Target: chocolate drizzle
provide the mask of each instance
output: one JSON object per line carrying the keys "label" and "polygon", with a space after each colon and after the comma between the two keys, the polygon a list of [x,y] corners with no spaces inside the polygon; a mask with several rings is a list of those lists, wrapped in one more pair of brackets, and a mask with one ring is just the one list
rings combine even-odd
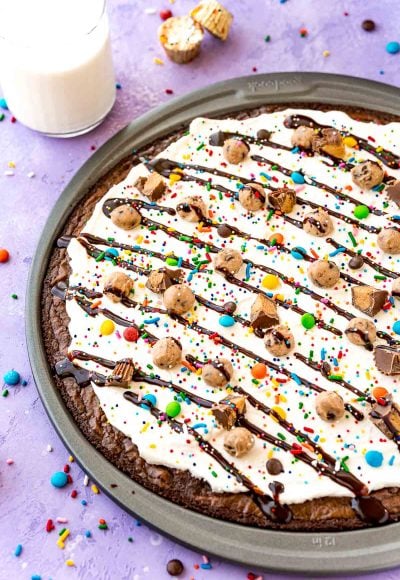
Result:
{"label": "chocolate drizzle", "polygon": [[[318,372],[328,380],[333,380],[330,378],[331,374],[331,369],[329,363],[325,361],[323,364],[319,363],[308,358],[299,352],[294,353],[295,358],[299,360],[309,367]],[[360,390],[343,379],[339,380],[334,380],[334,382],[345,388],[350,391],[358,397],[363,399],[371,404],[375,404],[375,399],[371,396]]]}
{"label": "chocolate drizzle", "polygon": [[[358,147],[369,153],[382,162],[383,164],[392,169],[398,169],[400,166],[400,158],[392,152],[380,147],[377,148],[371,145],[367,140],[349,132],[346,132],[346,135],[353,138],[357,141]],[[331,128],[331,126],[319,124],[310,117],[303,115],[296,114],[287,117],[284,123],[285,127],[294,129],[300,126],[305,126],[318,129],[327,128]]]}
{"label": "chocolate drizzle", "polygon": [[[279,493],[274,497],[265,494],[245,475],[236,468],[233,464],[228,462],[220,452],[200,435],[197,430],[194,429],[187,424],[185,426],[179,421],[170,418],[161,413],[159,409],[152,404],[150,400],[145,402],[148,407],[151,414],[158,420],[163,419],[167,421],[172,430],[180,434],[186,431],[195,438],[200,448],[217,462],[224,470],[233,475],[238,482],[249,490],[252,498],[268,518],[279,523],[288,523],[292,518],[292,513],[289,507],[279,503]],[[137,406],[141,406],[141,402],[136,394],[127,390],[124,394],[125,399]]]}
{"label": "chocolate drizzle", "polygon": [[[244,263],[251,263],[253,267],[274,275],[280,278],[282,282],[302,292],[317,301],[321,301],[325,305],[336,313],[348,319],[354,317],[341,308],[337,306],[332,302],[309,288],[298,284],[292,279],[277,270],[261,264],[253,263],[248,260],[244,260]],[[163,224],[147,218],[145,219],[146,225],[156,225],[160,230],[164,231],[167,235],[183,241],[192,243],[200,248],[206,248],[211,253],[217,253],[222,249],[208,242],[205,242],[192,236],[185,235],[176,229],[172,230]],[[247,284],[231,275],[226,276],[227,281],[241,287],[246,288],[253,292],[263,293],[260,290]],[[295,305],[284,302],[284,307],[289,309],[300,308]],[[340,335],[342,334],[340,330],[335,329],[334,333]],[[324,324],[323,328],[328,329],[329,325]],[[275,300],[279,303],[281,302],[277,299]]]}
{"label": "chocolate drizzle", "polygon": [[176,214],[176,212],[174,208],[159,205],[154,202],[147,202],[143,200],[139,199],[119,198],[110,198],[105,200],[102,207],[104,215],[109,218],[112,211],[116,208],[122,205],[129,205],[135,209],[142,208],[148,210],[155,210],[162,213],[167,213],[172,216]]}
{"label": "chocolate drizzle", "polygon": [[[335,189],[326,184],[306,175],[303,174],[304,179],[306,184],[323,190],[334,195],[337,198],[348,202],[354,205],[359,205],[361,202],[355,198],[347,194],[340,190]],[[267,164],[277,169],[286,176],[291,177],[293,171],[269,159],[259,155],[252,155],[251,158],[252,159],[260,164]],[[370,212],[375,215],[384,215],[387,213],[375,208],[370,208]]]}
{"label": "chocolate drizzle", "polygon": [[331,238],[327,238],[326,242],[330,244],[336,248],[340,248],[344,254],[348,255],[354,258],[360,257],[364,263],[368,264],[373,269],[381,274],[394,279],[398,278],[398,274],[382,266],[367,256],[354,251],[352,249],[345,247],[337,242]]}
{"label": "chocolate drizzle", "polygon": [[[162,253],[151,251],[141,247],[132,246],[114,241],[109,241],[90,234],[83,234],[78,240],[92,257],[97,258],[102,252],[87,241],[103,245],[107,245],[111,247],[118,247],[142,254],[154,256],[164,261],[168,258]],[[290,278],[281,273],[276,270],[260,264],[253,264],[253,266],[259,268],[267,273],[271,273],[279,277],[285,283],[301,291],[310,296],[315,300],[322,300],[324,304],[328,306],[337,313],[351,320],[352,316],[342,309],[307,287],[299,285]],[[251,292],[261,294],[265,294],[263,291],[227,273],[225,277],[227,281],[239,287],[245,288]],[[143,269],[133,263],[122,260],[118,260],[118,265],[126,269],[148,276],[151,271]],[[295,304],[287,302],[276,296],[275,301],[283,308],[292,310],[301,315],[307,312]],[[194,238],[190,236],[185,236],[200,247],[207,247],[210,252],[217,253],[221,249],[213,245]],[[342,336],[342,331],[333,326],[326,323],[322,320],[317,320],[318,326],[338,336]],[[183,234],[176,230],[170,231],[167,227],[160,223],[145,219],[150,224],[155,224],[169,235],[179,239]],[[217,305],[197,295],[196,299],[204,305],[218,312],[224,313]],[[186,261],[182,261],[182,267],[194,270],[195,268],[192,264]],[[246,326],[250,324],[244,319],[236,315],[234,319]],[[123,299],[124,304],[128,304],[127,299]],[[250,263],[247,259],[244,263]]]}
{"label": "chocolate drizzle", "polygon": [[[165,177],[169,177],[172,174],[176,174],[184,181],[194,181],[216,190],[230,195],[233,200],[238,200],[238,195],[237,191],[225,187],[219,184],[214,184],[210,181],[203,179],[196,175],[190,175],[183,172],[183,168],[196,170],[227,178],[243,184],[243,185],[255,183],[268,190],[273,191],[277,189],[270,184],[267,185],[253,180],[205,166],[192,164],[184,164],[161,158],[157,158],[152,161],[146,162],[147,168],[151,171],[156,171]],[[301,198],[297,196],[297,203],[304,206],[309,206],[315,209],[319,208],[324,210],[331,215],[344,222],[358,227],[371,233],[379,233],[381,229],[376,227],[365,224],[363,222],[344,215],[334,210],[322,206],[312,201]],[[284,214],[283,219],[302,229],[302,222]],[[270,205],[267,209],[273,209]],[[178,167],[179,172],[175,171]]]}
{"label": "chocolate drizzle", "polygon": [[351,506],[361,519],[373,525],[382,525],[390,522],[390,516],[388,511],[378,499],[372,496],[365,496],[363,497],[357,497],[352,499]]}

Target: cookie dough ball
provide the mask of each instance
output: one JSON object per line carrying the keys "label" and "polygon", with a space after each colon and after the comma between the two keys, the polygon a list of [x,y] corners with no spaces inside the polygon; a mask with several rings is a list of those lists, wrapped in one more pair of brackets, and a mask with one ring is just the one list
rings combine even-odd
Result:
{"label": "cookie dough ball", "polygon": [[233,374],[233,369],[232,365],[228,359],[221,358],[214,361],[212,361],[204,365],[202,371],[202,378],[209,386],[221,388],[225,387],[230,381]]}
{"label": "cookie dough ball", "polygon": [[225,275],[228,274],[236,274],[240,269],[243,263],[243,261],[240,253],[233,249],[224,249],[219,252],[216,256],[214,261],[215,269],[219,272]]}
{"label": "cookie dough ball", "polygon": [[342,159],[346,156],[346,152],[345,147],[342,136],[339,131],[333,128],[323,128],[319,133],[314,135],[312,143],[312,147],[314,151],[319,153],[323,152],[334,157]]}
{"label": "cookie dough ball", "polygon": [[265,346],[269,353],[276,357],[286,356],[294,347],[294,337],[286,325],[279,325],[266,330],[264,337],[264,342]]}
{"label": "cookie dough ball", "polygon": [[295,191],[288,188],[279,188],[269,192],[268,195],[268,201],[271,206],[276,209],[284,213],[290,213],[293,209],[296,202],[296,195]]}
{"label": "cookie dough ball", "polygon": [[321,419],[328,422],[340,420],[343,416],[345,411],[344,402],[341,396],[336,393],[332,391],[322,391],[316,396],[315,403],[316,412]]}
{"label": "cookie dough ball", "polygon": [[187,285],[183,284],[176,284],[166,289],[163,296],[163,301],[165,306],[167,310],[179,315],[183,314],[187,312],[191,309],[195,302],[195,297],[191,289]]}
{"label": "cookie dough ball", "polygon": [[294,147],[300,147],[304,149],[311,149],[315,132],[313,128],[305,126],[298,126],[294,131],[291,138],[291,142]]}
{"label": "cookie dough ball", "polygon": [[311,235],[319,237],[323,237],[327,236],[332,233],[333,229],[333,223],[327,211],[322,208],[318,208],[309,212],[304,216],[303,223],[303,228],[305,232]]}
{"label": "cookie dough ball", "polygon": [[244,161],[247,156],[249,151],[249,147],[245,141],[236,138],[232,138],[226,140],[223,146],[223,156],[229,163],[234,164],[238,164]]}
{"label": "cookie dough ball", "polygon": [[351,173],[353,182],[361,188],[364,189],[371,189],[381,183],[384,177],[384,171],[378,163],[374,161],[369,160],[358,164],[352,168]]}
{"label": "cookie dough ball", "polygon": [[239,201],[243,207],[247,210],[252,212],[257,211],[264,207],[266,199],[264,189],[261,184],[254,183],[250,183],[246,185],[246,186],[239,190]]}
{"label": "cookie dough ball", "polygon": [[157,367],[164,369],[170,369],[179,364],[182,359],[182,348],[179,341],[171,337],[166,337],[158,340],[155,344],[152,350],[152,360]]}
{"label": "cookie dough ball", "polygon": [[140,224],[141,220],[141,216],[139,212],[134,208],[128,204],[124,204],[116,207],[112,210],[110,214],[110,218],[113,224],[120,228],[124,230],[130,230],[136,228]]}
{"label": "cookie dough ball", "polygon": [[319,287],[324,288],[330,288],[336,285],[340,279],[340,271],[336,264],[327,260],[318,260],[310,264],[308,268],[308,275],[313,284]]}
{"label": "cookie dough ball", "polygon": [[371,321],[360,317],[356,317],[349,321],[345,333],[349,341],[354,344],[360,346],[367,346],[372,344],[376,339],[377,334],[375,324]]}
{"label": "cookie dough ball", "polygon": [[114,302],[120,302],[123,297],[129,297],[130,293],[133,288],[134,284],[132,279],[126,274],[122,272],[114,272],[109,275],[105,281],[104,288],[104,294]]}
{"label": "cookie dough ball", "polygon": [[240,457],[246,454],[254,445],[254,438],[250,431],[243,427],[237,427],[231,430],[226,433],[224,440],[224,448],[228,453],[234,457]]}
{"label": "cookie dough ball", "polygon": [[378,245],[383,252],[390,254],[396,254],[400,253],[400,230],[393,228],[387,228],[381,230],[377,237],[377,241]]}
{"label": "cookie dough ball", "polygon": [[207,219],[207,209],[205,204],[203,200],[200,196],[187,196],[177,205],[176,209],[179,216],[187,221],[192,222],[198,222]]}

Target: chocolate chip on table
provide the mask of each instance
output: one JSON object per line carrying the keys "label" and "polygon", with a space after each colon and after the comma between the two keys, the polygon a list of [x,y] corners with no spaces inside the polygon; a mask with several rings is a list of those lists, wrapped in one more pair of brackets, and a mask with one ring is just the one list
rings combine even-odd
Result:
{"label": "chocolate chip on table", "polygon": [[223,306],[223,308],[227,313],[231,314],[235,312],[237,307],[236,303],[231,301],[226,303]]}
{"label": "chocolate chip on table", "polygon": [[166,568],[169,575],[173,576],[177,576],[181,574],[183,572],[184,568],[183,564],[180,560],[176,559],[171,559],[167,564]]}
{"label": "chocolate chip on table", "polygon": [[376,26],[374,21],[369,19],[367,19],[362,22],[362,28],[366,31],[370,32],[374,30],[375,30]]}

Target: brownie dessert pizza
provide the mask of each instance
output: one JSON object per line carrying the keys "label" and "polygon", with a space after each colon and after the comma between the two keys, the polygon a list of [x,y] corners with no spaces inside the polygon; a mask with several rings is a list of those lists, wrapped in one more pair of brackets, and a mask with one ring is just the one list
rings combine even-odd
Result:
{"label": "brownie dessert pizza", "polygon": [[112,463],[150,490],[184,506],[209,515],[249,525],[286,530],[344,530],[394,522],[400,515],[400,257],[400,164],[399,119],[354,109],[307,106],[302,109],[266,107],[221,120],[197,118],[186,128],[127,158],[103,178],[72,212],[50,260],[43,290],[43,336],[57,387],[83,433]]}

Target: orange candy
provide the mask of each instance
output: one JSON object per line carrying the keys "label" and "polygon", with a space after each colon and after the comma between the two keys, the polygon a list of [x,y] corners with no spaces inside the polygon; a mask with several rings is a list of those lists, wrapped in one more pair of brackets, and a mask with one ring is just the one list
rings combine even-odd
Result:
{"label": "orange candy", "polygon": [[269,237],[269,241],[271,242],[275,241],[275,244],[279,245],[283,244],[284,240],[284,239],[283,235],[279,233],[275,233]]}
{"label": "orange candy", "polygon": [[2,248],[0,250],[0,263],[4,263],[8,261],[9,259],[9,253],[6,249]]}
{"label": "orange candy", "polygon": [[387,389],[383,387],[375,387],[374,389],[373,387],[372,393],[373,397],[377,400],[381,398],[384,398],[388,393]]}
{"label": "orange candy", "polygon": [[251,370],[251,373],[254,378],[258,379],[262,379],[266,377],[267,375],[267,368],[265,364],[263,363],[256,363]]}

